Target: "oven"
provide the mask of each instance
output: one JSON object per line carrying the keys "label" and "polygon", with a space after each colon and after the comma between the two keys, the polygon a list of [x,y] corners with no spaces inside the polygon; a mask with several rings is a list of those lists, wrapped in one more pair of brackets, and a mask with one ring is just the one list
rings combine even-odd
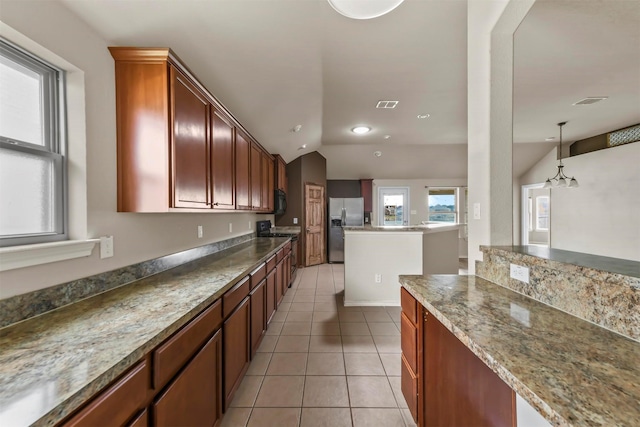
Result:
{"label": "oven", "polygon": [[291,238],[291,281],[288,286],[291,287],[291,284],[295,281],[298,265],[298,257],[299,249],[298,247],[299,237],[298,233],[293,232],[289,233],[285,232],[271,232],[272,225],[270,220],[256,221],[257,237],[287,237]]}

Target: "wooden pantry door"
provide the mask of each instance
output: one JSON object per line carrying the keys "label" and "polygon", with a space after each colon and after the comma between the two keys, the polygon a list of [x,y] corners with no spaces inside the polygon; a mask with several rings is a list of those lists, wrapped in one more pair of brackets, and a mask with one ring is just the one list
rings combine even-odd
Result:
{"label": "wooden pantry door", "polygon": [[325,187],[320,185],[310,184],[305,184],[305,224],[304,231],[305,253],[305,266],[310,266],[324,263],[326,255],[326,228],[325,213],[326,209],[325,198]]}

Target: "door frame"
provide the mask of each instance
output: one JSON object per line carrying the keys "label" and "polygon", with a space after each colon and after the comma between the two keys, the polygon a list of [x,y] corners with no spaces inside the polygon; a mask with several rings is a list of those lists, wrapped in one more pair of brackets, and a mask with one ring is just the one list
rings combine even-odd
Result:
{"label": "door frame", "polygon": [[406,193],[406,205],[403,205],[403,226],[408,226],[410,221],[410,187],[390,186],[392,187],[378,187],[377,190],[378,194],[377,195],[378,212],[377,213],[379,226],[384,226],[384,208],[383,193],[389,193],[388,189],[397,193]]}
{"label": "door frame", "polygon": [[307,186],[311,185],[323,188],[323,193],[321,205],[322,225],[322,230],[321,232],[323,247],[320,248],[321,256],[321,260],[320,264],[326,263],[327,259],[327,212],[327,202],[326,185],[314,183],[315,182],[304,182],[303,187],[303,220],[301,230],[302,239],[301,240],[302,263],[306,268],[308,256],[307,251],[307,230],[306,232],[307,224]]}

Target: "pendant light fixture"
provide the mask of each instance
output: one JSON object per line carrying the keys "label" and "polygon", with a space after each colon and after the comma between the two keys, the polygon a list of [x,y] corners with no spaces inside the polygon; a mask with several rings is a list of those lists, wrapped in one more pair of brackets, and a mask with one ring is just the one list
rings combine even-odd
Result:
{"label": "pendant light fixture", "polygon": [[560,140],[559,149],[560,153],[559,160],[558,170],[555,176],[551,178],[548,178],[544,184],[543,188],[560,187],[576,188],[579,187],[578,181],[573,177],[570,178],[565,175],[563,170],[564,166],[562,162],[562,127],[568,122],[562,122],[557,124],[560,128]]}
{"label": "pendant light fixture", "polygon": [[390,12],[402,3],[405,0],[328,0],[329,4],[339,13],[351,19],[370,19],[378,17]]}

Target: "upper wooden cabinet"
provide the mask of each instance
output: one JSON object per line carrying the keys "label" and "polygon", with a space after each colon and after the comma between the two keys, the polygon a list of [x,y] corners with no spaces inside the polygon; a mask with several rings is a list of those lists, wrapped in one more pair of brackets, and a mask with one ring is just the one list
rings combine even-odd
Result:
{"label": "upper wooden cabinet", "polygon": [[275,189],[283,190],[287,194],[287,184],[286,167],[286,163],[280,155],[276,154],[275,157]]}
{"label": "upper wooden cabinet", "polygon": [[[273,181],[262,177],[262,154],[272,162],[273,158],[250,135],[197,79],[169,48],[109,47],[115,61],[118,177],[118,212],[139,212],[200,211],[247,209],[269,212]],[[251,164],[252,154],[257,159]]]}

